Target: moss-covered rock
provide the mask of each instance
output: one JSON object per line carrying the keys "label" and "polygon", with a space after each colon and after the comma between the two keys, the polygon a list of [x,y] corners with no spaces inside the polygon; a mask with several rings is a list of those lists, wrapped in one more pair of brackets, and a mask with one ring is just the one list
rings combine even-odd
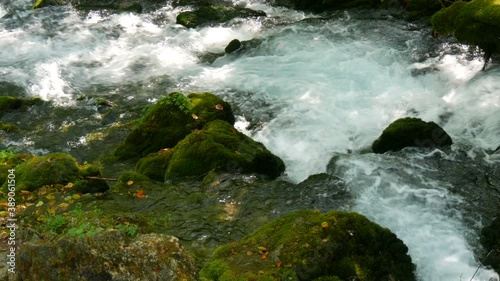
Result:
{"label": "moss-covered rock", "polygon": [[500,53],[500,0],[473,0],[469,2],[457,1],[449,7],[442,9],[433,16],[431,20],[432,26],[434,31],[441,34],[452,34],[461,42],[480,47],[485,53],[485,65],[493,53]]}
{"label": "moss-covered rock", "polygon": [[18,98],[10,96],[0,96],[0,116],[8,112],[19,110],[26,110],[28,107],[33,105],[42,103],[42,100],[38,98],[26,99],[22,98]]}
{"label": "moss-covered rock", "polygon": [[500,272],[500,217],[497,217],[489,226],[483,228],[482,232],[481,241],[483,245],[488,252],[492,251],[491,252],[488,257],[484,260],[484,264],[492,267],[496,272]]}
{"label": "moss-covered rock", "polygon": [[73,188],[76,192],[83,193],[91,193],[104,192],[110,189],[105,180],[101,179],[102,178],[102,174],[99,166],[94,164],[87,164],[79,168],[79,177],[74,183]]}
{"label": "moss-covered rock", "polygon": [[360,214],[335,211],[322,214],[316,211],[305,210],[291,213],[272,222],[267,224],[237,243],[232,243],[218,248],[214,256],[203,268],[200,273],[201,280],[346,280],[394,280],[407,281],[416,280],[414,273],[414,265],[407,253],[408,249],[392,232],[370,221]]}
{"label": "moss-covered rock", "polygon": [[[80,193],[101,192],[108,190],[109,188],[105,181],[100,179],[101,175],[98,165],[88,164],[80,168],[75,158],[68,154],[64,153],[52,153],[42,156],[38,156],[18,154],[14,154],[3,160],[4,163],[0,163],[0,167],[4,166],[11,169],[14,168],[16,172],[16,190],[23,190],[32,191],[45,185],[49,185],[60,184],[65,185],[69,183],[73,183],[73,190]],[[7,187],[7,183],[4,178],[0,174],[0,180],[2,180],[4,191]]]}
{"label": "moss-covered rock", "polygon": [[[23,190],[32,191],[44,185],[57,184],[66,184],[78,178],[79,169],[76,160],[70,155],[63,153],[52,153],[44,156],[32,157],[16,167],[16,178],[17,184],[16,188],[19,190]],[[4,189],[6,186],[4,183]]]}
{"label": "moss-covered rock", "polygon": [[210,93],[191,93],[187,97],[180,93],[176,92],[170,94],[153,105],[141,119],[138,124],[119,147],[115,150],[114,155],[121,159],[139,158],[162,149],[173,147],[193,130],[200,129],[208,122],[218,119],[224,120],[234,125],[234,117],[229,104],[218,97]]}
{"label": "moss-covered rock", "polygon": [[182,12],[178,15],[176,19],[176,23],[184,26],[189,28],[193,28],[204,25],[213,24],[217,24],[226,22],[237,17],[242,18],[258,17],[267,15],[262,11],[258,11],[246,8],[231,6],[219,5],[221,6],[202,6],[193,11]]}
{"label": "moss-covered rock", "polygon": [[283,161],[278,157],[269,152],[261,143],[256,142],[247,136],[239,132],[227,122],[222,120],[215,120],[205,125],[202,130],[196,130],[181,141],[172,149],[161,151],[159,153],[150,155],[138,162],[137,167],[138,171],[147,175],[153,179],[169,179],[190,176],[200,176],[212,170],[219,171],[225,171],[235,173],[245,173],[254,172],[266,175],[272,178],[276,178],[284,171],[285,167]]}
{"label": "moss-covered rock", "polygon": [[389,151],[398,151],[406,147],[431,147],[448,145],[452,145],[452,139],[442,128],[435,123],[422,121],[421,119],[408,117],[399,119],[390,124],[383,132],[381,136],[372,144],[372,148],[375,153],[383,153]]}
{"label": "moss-covered rock", "polygon": [[14,132],[19,130],[19,129],[16,125],[10,124],[6,124],[1,121],[0,122],[0,131],[5,131],[3,132],[9,133]]}
{"label": "moss-covered rock", "polygon": [[76,238],[63,238],[55,243],[40,241],[26,244],[19,253],[18,262],[19,267],[17,271],[19,280],[29,280],[50,281],[57,280],[76,281],[99,280],[183,280],[192,281],[197,280],[196,268],[193,258],[179,245],[179,241],[176,237],[160,234],[139,234],[131,243],[126,240],[124,234],[116,230],[108,230],[86,239]]}
{"label": "moss-covered rock", "polygon": [[225,48],[225,53],[228,54],[232,53],[238,50],[242,47],[242,45],[241,41],[237,39],[233,39]]}

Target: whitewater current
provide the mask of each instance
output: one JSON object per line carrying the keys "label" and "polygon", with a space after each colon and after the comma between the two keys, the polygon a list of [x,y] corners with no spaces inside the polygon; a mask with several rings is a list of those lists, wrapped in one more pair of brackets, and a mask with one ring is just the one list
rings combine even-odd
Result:
{"label": "whitewater current", "polygon": [[[358,196],[353,209],[394,232],[405,242],[416,265],[418,278],[422,281],[449,281],[470,280],[479,265],[466,236],[478,234],[464,226],[461,210],[463,198],[448,191],[451,184],[438,176],[429,178],[421,175],[433,170],[420,160],[435,152],[419,152],[407,157],[363,153],[380,134],[385,127],[397,118],[411,116],[438,123],[449,133],[455,142],[452,150],[467,150],[472,161],[476,157],[475,151],[491,151],[500,145],[500,68],[494,63],[485,72],[481,72],[482,62],[478,53],[449,39],[432,39],[429,27],[396,19],[389,13],[376,13],[372,11],[341,11],[324,18],[301,12],[269,6],[258,0],[234,1],[249,8],[266,11],[266,19],[236,19],[224,25],[188,29],[175,24],[175,17],[183,8],[172,8],[169,4],[157,10],[141,14],[101,11],[79,12],[69,7],[53,7],[29,11],[31,1],[6,1],[0,4],[0,81],[7,81],[22,86],[29,95],[52,101],[59,107],[75,107],[78,96],[97,87],[112,89],[121,85],[164,77],[169,81],[167,88],[150,96],[134,92],[120,93],[119,100],[141,99],[153,102],[169,91],[206,91],[221,95],[231,101],[238,117],[238,128],[262,143],[285,161],[287,168],[285,178],[297,183],[316,173],[326,172],[328,163],[333,155],[349,155],[336,162],[337,173]],[[199,58],[208,53],[220,53],[232,39],[253,40],[253,47],[220,57],[211,64],[202,62]],[[499,276],[491,270],[481,268],[473,280],[494,280]],[[23,138],[24,145],[36,151],[38,142]],[[487,158],[488,164],[497,166],[499,159]]]}

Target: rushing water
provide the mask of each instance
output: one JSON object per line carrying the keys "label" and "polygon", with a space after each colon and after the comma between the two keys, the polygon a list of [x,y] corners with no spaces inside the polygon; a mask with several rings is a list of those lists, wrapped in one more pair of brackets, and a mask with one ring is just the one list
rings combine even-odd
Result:
{"label": "rushing water", "polygon": [[[32,117],[14,116],[20,126],[29,123],[34,132],[4,137],[4,144],[32,151],[48,152],[53,150],[76,151],[87,145],[88,135],[106,126],[137,116],[139,106],[155,100],[171,90],[209,91],[222,95],[233,103],[243,125],[248,119],[254,128],[246,131],[286,161],[288,180],[298,182],[315,173],[324,172],[332,155],[348,155],[335,162],[335,174],[343,178],[357,198],[354,209],[395,232],[409,246],[411,255],[417,265],[420,280],[452,281],[469,280],[478,266],[470,245],[482,222],[471,228],[464,223],[464,196],[450,192],[454,186],[425,161],[427,151],[393,155],[361,154],[391,121],[404,116],[414,116],[441,124],[457,143],[447,156],[452,162],[457,151],[466,152],[468,161],[478,161],[492,169],[498,169],[498,157],[477,157],[500,146],[500,68],[494,64],[485,72],[480,72],[482,64],[475,53],[456,43],[431,38],[428,28],[396,19],[388,13],[368,11],[337,12],[326,18],[316,18],[309,14],[268,6],[258,1],[238,1],[251,8],[264,10],[269,16],[265,19],[235,20],[226,25],[188,30],[175,24],[175,16],[180,10],[168,6],[143,14],[98,12],[80,13],[68,7],[54,7],[32,11],[28,9],[31,1],[11,1],[0,4],[0,81],[8,81],[24,87],[27,95],[53,101],[53,111],[31,112]],[[212,64],[201,63],[199,57],[209,52],[221,52],[234,37],[243,40],[257,39],[255,47],[219,58]],[[82,101],[85,96],[106,98],[118,106],[119,114],[107,123],[97,107]],[[498,275],[490,270],[480,270],[474,280],[487,280]],[[84,150],[79,159],[86,159],[92,152]]]}

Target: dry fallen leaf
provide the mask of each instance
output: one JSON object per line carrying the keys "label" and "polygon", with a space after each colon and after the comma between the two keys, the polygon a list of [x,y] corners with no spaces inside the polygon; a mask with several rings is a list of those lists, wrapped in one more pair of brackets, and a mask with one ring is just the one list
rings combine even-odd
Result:
{"label": "dry fallen leaf", "polygon": [[280,260],[277,264],[277,267],[278,269],[281,268],[282,263],[281,262]]}
{"label": "dry fallen leaf", "polygon": [[218,104],[214,107],[218,110],[223,110],[224,109],[222,105],[220,104]]}
{"label": "dry fallen leaf", "polygon": [[253,255],[253,252],[252,251],[248,251],[247,254],[247,256],[249,256]]}
{"label": "dry fallen leaf", "polygon": [[130,180],[127,182],[128,187],[129,186],[133,185],[134,181]]}
{"label": "dry fallen leaf", "polygon": [[135,197],[138,198],[144,198],[145,196],[144,192],[142,191],[144,190],[137,190],[136,194],[135,192]]}
{"label": "dry fallen leaf", "polygon": [[197,120],[199,117],[195,114],[193,112],[192,117],[193,119]]}

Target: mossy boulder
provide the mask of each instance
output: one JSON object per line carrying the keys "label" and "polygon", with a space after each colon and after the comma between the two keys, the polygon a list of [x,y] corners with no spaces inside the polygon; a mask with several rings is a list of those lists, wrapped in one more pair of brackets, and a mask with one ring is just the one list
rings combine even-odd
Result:
{"label": "mossy boulder", "polygon": [[488,227],[483,228],[482,232],[481,241],[487,252],[491,252],[488,257],[484,260],[484,264],[492,267],[496,272],[500,272],[500,217],[497,217]]}
{"label": "mossy boulder", "polygon": [[[47,185],[60,184],[65,185],[71,182],[74,184],[73,189],[78,192],[84,193],[93,192],[99,192],[106,191],[108,187],[105,181],[98,179],[101,175],[99,168],[95,165],[84,165],[81,169],[75,158],[68,154],[64,153],[52,153],[42,156],[37,156],[17,154],[13,155],[2,164],[15,169],[16,179],[16,190],[22,190],[33,191],[38,188]],[[7,187],[7,183],[4,178],[3,183],[4,191]],[[89,179],[88,176],[98,178],[96,179]]]}
{"label": "mossy boulder", "polygon": [[391,231],[376,224],[359,214],[334,211],[323,214],[317,211],[305,210],[291,213],[265,225],[239,242],[230,243],[217,249],[212,259],[206,263],[200,272],[201,280],[207,281],[224,280],[336,280],[390,280],[411,281],[416,280],[414,273],[415,268],[410,257],[407,253],[408,249]]}
{"label": "mossy boulder", "polygon": [[[16,172],[17,190],[23,190],[32,191],[44,185],[57,184],[66,184],[72,181],[78,177],[79,168],[75,159],[68,154],[62,153],[52,153],[44,156],[37,156],[28,158],[25,162],[19,165],[15,168]],[[4,183],[4,188],[7,186]]]}
{"label": "mossy boulder", "polygon": [[19,253],[18,262],[19,267],[18,271],[18,280],[27,280],[50,281],[57,280],[76,281],[99,280],[183,280],[192,281],[197,280],[197,272],[194,260],[179,244],[179,240],[175,237],[162,234],[139,234],[133,241],[127,241],[123,233],[117,230],[108,230],[89,238],[84,239],[78,238],[63,238],[54,243],[41,241],[25,244]]}
{"label": "mossy boulder", "polygon": [[196,130],[181,141],[172,149],[164,150],[141,159],[136,166],[137,171],[144,174],[153,179],[160,180],[191,176],[200,176],[212,170],[219,171],[225,171],[233,173],[249,173],[253,172],[266,175],[273,179],[282,174],[285,168],[283,161],[278,157],[269,152],[261,143],[256,142],[247,136],[239,132],[227,122],[220,120],[215,120],[205,125],[202,130]]}
{"label": "mossy boulder", "polygon": [[431,20],[432,26],[434,31],[440,34],[452,34],[461,42],[480,47],[487,53],[500,53],[500,0],[473,0],[469,2],[458,1],[448,7],[441,10],[434,15]]}
{"label": "mossy boulder", "polygon": [[378,153],[384,153],[388,151],[398,151],[406,147],[432,147],[450,145],[452,144],[452,138],[439,126],[433,122],[426,122],[416,118],[407,117],[399,119],[390,124],[383,132],[382,134],[372,145],[373,152]]}
{"label": "mossy boulder", "polygon": [[233,6],[219,5],[221,6],[202,6],[192,11],[181,12],[176,19],[176,23],[184,26],[190,28],[195,28],[199,26],[207,25],[212,24],[218,24],[226,22],[237,17],[242,18],[258,17],[267,15],[262,11],[258,11],[246,8]]}
{"label": "mossy boulder", "polygon": [[119,147],[114,151],[114,155],[120,159],[130,159],[142,157],[165,148],[172,148],[181,140],[196,129],[200,129],[208,122],[218,119],[224,120],[234,125],[234,117],[230,105],[218,97],[210,93],[191,93],[187,97],[180,93],[176,92],[170,94],[153,105],[140,120],[138,124]]}

